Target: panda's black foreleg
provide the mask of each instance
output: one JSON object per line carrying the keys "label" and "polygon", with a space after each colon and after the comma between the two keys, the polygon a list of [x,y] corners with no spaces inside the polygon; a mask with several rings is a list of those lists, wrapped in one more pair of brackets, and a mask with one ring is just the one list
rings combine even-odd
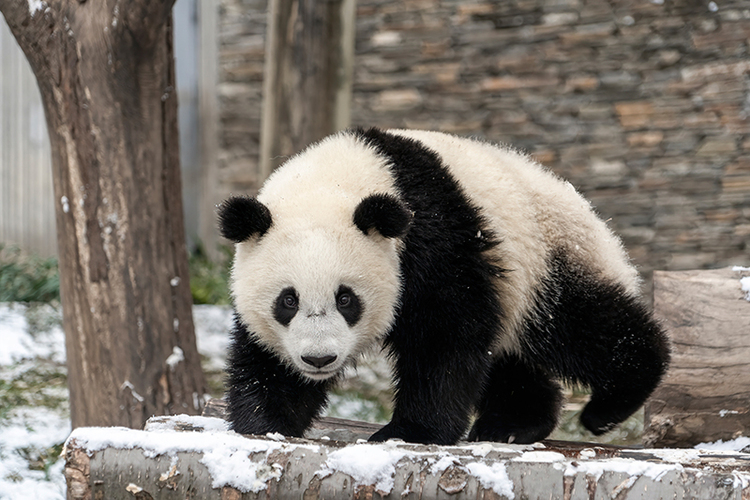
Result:
{"label": "panda's black foreleg", "polygon": [[481,398],[477,405],[477,418],[469,435],[469,441],[489,441],[519,443],[532,443],[546,438],[554,429],[557,423],[562,400],[561,386],[544,371],[525,363],[518,356],[507,355],[494,362]]}
{"label": "panda's black foreleg", "polygon": [[459,440],[468,428],[471,412],[476,402],[490,367],[490,359],[487,348],[469,348],[458,343],[454,345],[434,343],[425,343],[421,346],[392,351],[395,357],[395,405],[391,422],[370,437],[370,441],[384,441],[395,437],[410,442],[449,445]]}
{"label": "panda's black foreleg", "polygon": [[301,437],[314,418],[318,417],[327,402],[327,394],[332,382],[328,381],[316,382],[307,380],[288,368],[275,356],[265,349],[250,335],[240,321],[236,320],[229,351],[227,371],[227,388],[228,415],[231,429],[239,433],[261,435],[271,432],[277,432],[287,436]]}

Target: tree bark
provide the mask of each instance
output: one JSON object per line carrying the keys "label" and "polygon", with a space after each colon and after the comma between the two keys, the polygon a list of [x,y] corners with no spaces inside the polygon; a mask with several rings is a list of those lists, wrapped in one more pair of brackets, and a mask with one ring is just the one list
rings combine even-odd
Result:
{"label": "tree bark", "polygon": [[349,126],[354,50],[355,0],[270,0],[266,44],[260,166],[259,179],[264,180],[276,166],[311,143]]}
{"label": "tree bark", "polygon": [[29,61],[41,91],[51,144],[62,299],[73,427],[119,425],[141,428],[148,417],[155,414],[199,413],[206,387],[194,336],[182,210],[174,65],[172,53],[171,1],[141,0],[0,0],[0,9]]}
{"label": "tree bark", "polygon": [[750,271],[735,271],[730,268],[724,269],[674,272],[658,271],[654,273],[654,307],[656,316],[662,321],[672,340],[672,359],[668,374],[645,405],[645,426],[643,439],[646,446],[692,447],[700,443],[733,439],[750,429],[750,342],[747,337],[750,330],[750,305],[741,289],[740,278],[750,276]]}

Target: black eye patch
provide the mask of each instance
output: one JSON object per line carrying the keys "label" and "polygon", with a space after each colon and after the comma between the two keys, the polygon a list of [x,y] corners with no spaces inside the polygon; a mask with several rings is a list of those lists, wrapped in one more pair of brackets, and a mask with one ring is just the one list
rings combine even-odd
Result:
{"label": "black eye patch", "polygon": [[291,321],[296,314],[299,308],[299,299],[296,290],[292,287],[288,287],[281,291],[281,292],[276,299],[274,305],[273,314],[275,319],[284,326],[288,326]]}
{"label": "black eye patch", "polygon": [[341,284],[336,294],[336,306],[338,311],[342,315],[349,326],[354,326],[361,318],[363,311],[363,306],[361,301],[351,288]]}

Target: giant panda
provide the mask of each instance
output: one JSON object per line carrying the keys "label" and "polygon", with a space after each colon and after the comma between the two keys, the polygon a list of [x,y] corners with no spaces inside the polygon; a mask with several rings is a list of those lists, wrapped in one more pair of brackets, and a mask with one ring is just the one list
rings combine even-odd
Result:
{"label": "giant panda", "polygon": [[546,438],[556,425],[562,401],[561,381],[590,387],[592,394],[581,415],[582,424],[597,436],[609,430],[640,407],[659,382],[669,362],[669,343],[659,324],[652,318],[639,293],[639,277],[619,240],[571,185],[511,148],[437,132],[357,128],[338,133],[307,148],[274,171],[256,197],[231,196],[218,209],[220,232],[237,245],[230,282],[236,315],[228,357],[227,396],[230,425],[238,433],[301,436],[326,405],[328,391],[346,367],[355,365],[360,354],[376,345],[386,349],[393,362],[395,397],[392,420],[369,439],[376,442],[396,438],[415,443],[452,444],[468,434],[469,440],[527,443]]}

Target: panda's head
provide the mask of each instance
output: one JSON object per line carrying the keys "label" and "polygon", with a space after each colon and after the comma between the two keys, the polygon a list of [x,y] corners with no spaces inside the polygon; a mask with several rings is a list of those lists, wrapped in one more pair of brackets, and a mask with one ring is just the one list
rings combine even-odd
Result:
{"label": "panda's head", "polygon": [[[332,194],[309,193],[309,200],[300,200],[301,195],[294,196],[294,202],[273,199],[267,204],[250,197],[233,197],[222,203],[219,212],[220,229],[223,235],[237,244],[232,274],[231,288],[236,310],[247,327],[264,346],[309,379],[322,380],[334,376],[387,333],[394,320],[400,294],[399,247],[411,221],[412,214],[394,195],[374,194],[354,202]],[[315,210],[298,210],[301,206]]]}

